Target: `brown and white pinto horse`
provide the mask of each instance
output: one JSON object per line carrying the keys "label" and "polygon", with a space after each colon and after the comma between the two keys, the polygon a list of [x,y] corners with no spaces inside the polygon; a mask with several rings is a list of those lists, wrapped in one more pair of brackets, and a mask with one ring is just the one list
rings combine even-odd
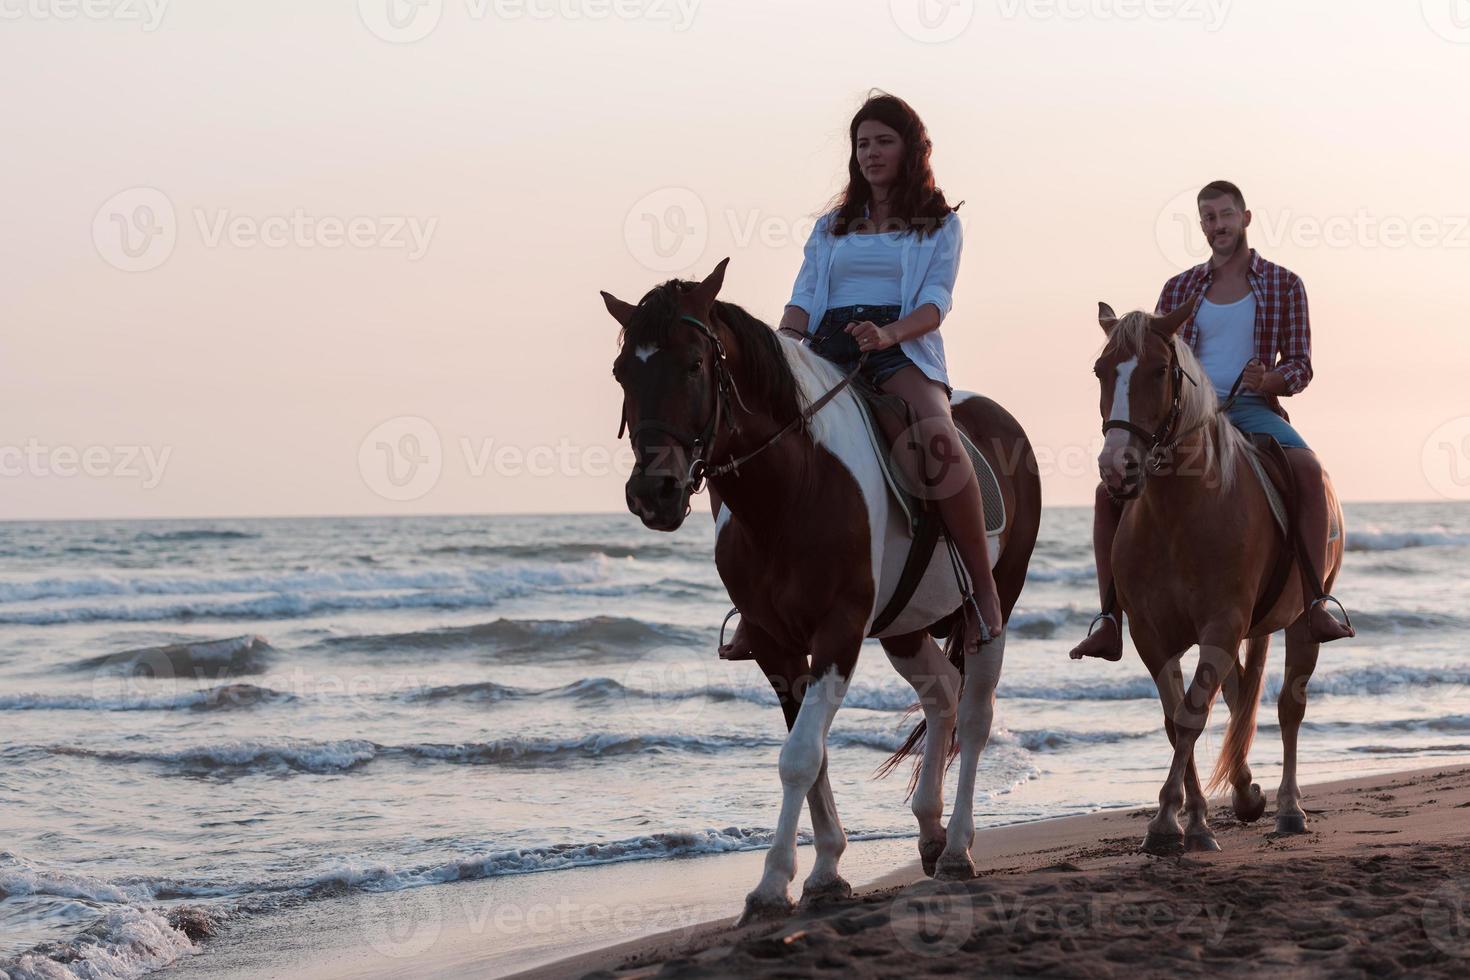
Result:
{"label": "brown and white pinto horse", "polygon": [[[1308,597],[1299,569],[1293,566],[1275,603],[1253,624],[1253,611],[1268,589],[1283,543],[1264,491],[1245,457],[1256,450],[1228,420],[1190,347],[1177,336],[1193,306],[1188,302],[1163,318],[1136,311],[1118,319],[1106,304],[1100,304],[1100,323],[1109,340],[1095,367],[1107,437],[1098,463],[1106,486],[1125,503],[1112,552],[1114,583],[1135,644],[1158,687],[1174,756],[1142,849],[1155,853],[1219,849],[1207,822],[1207,799],[1195,768],[1194,749],[1221,686],[1232,714],[1209,789],[1230,782],[1236,816],[1252,822],[1265,813],[1266,801],[1247,767],[1271,632],[1286,628],[1286,668],[1278,706],[1285,763],[1277,799],[1277,833],[1306,832],[1297,779],[1297,738],[1320,645],[1309,637],[1305,612]],[[1323,576],[1328,591],[1341,568],[1344,534],[1338,534]],[[1179,660],[1192,644],[1200,647],[1199,663],[1186,693]],[[1343,529],[1342,511],[1330,481],[1325,481],[1329,512]],[[1243,667],[1237,658],[1242,641],[1247,642]],[[1184,830],[1178,821],[1181,803],[1188,819]]]}
{"label": "brown and white pinto horse", "polygon": [[[724,502],[717,523],[716,563],[720,576],[743,615],[755,659],[775,690],[789,731],[778,761],[783,794],[776,832],[761,879],[746,901],[745,919],[789,912],[788,885],[795,876],[797,823],[804,798],[810,808],[817,860],[804,888],[803,900],[851,894],[837,867],[846,843],[827,777],[826,735],[848,688],[863,641],[897,583],[910,543],[909,524],[891,497],[859,406],[841,371],[799,343],[779,334],[738,306],[717,300],[728,258],[701,283],[670,281],[650,291],[636,307],[603,292],[607,308],[623,327],[614,368],[637,462],[626,486],[627,506],[651,529],[673,531],[680,526],[705,474]],[[919,821],[921,855],[941,876],[972,877],[974,782],[979,755],[988,739],[1006,632],[954,667],[925,630],[960,608],[960,596],[946,549],[940,548],[907,608],[879,637],[890,662],[918,691],[927,729],[911,808]],[[1003,408],[980,396],[957,392],[951,402],[954,419],[982,449],[999,478],[1010,518],[992,569],[1007,619],[1023,585],[1039,522],[1040,488],[1034,456],[1023,430]],[[947,830],[941,822],[944,769],[957,728],[961,766],[957,799]],[[802,423],[827,392],[840,392]]]}

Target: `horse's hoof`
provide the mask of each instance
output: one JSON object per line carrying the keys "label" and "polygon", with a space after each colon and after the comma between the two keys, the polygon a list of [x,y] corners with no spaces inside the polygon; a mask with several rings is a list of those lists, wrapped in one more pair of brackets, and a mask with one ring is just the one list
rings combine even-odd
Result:
{"label": "horse's hoof", "polygon": [[1212,830],[1205,829],[1187,834],[1184,841],[1184,851],[1189,852],[1219,852],[1221,848]]}
{"label": "horse's hoof", "polygon": [[785,919],[795,910],[789,898],[782,896],[776,900],[751,894],[747,897],[743,913],[737,922],[737,927],[757,922]]}
{"label": "horse's hoof", "polygon": [[1308,832],[1304,815],[1298,814],[1279,814],[1276,821],[1276,828],[1275,833],[1279,835],[1302,835]]}
{"label": "horse's hoof", "polygon": [[1184,853],[1184,839],[1182,833],[1148,831],[1139,850],[1143,853],[1159,856],[1176,856]]}
{"label": "horse's hoof", "polygon": [[1267,807],[1267,801],[1265,795],[1258,784],[1252,784],[1244,801],[1237,798],[1233,803],[1234,814],[1243,823],[1251,823],[1262,818]]}
{"label": "horse's hoof", "polygon": [[931,878],[935,876],[937,864],[946,846],[946,839],[940,838],[932,841],[920,843],[919,848],[922,867],[925,875]]}
{"label": "horse's hoof", "polygon": [[968,854],[958,856],[948,855],[942,855],[937,862],[934,875],[935,880],[944,881],[968,881],[976,877],[976,873],[973,863]]}
{"label": "horse's hoof", "polygon": [[850,884],[844,879],[839,876],[827,882],[817,885],[808,884],[804,886],[800,904],[803,908],[844,900],[851,898],[853,893]]}

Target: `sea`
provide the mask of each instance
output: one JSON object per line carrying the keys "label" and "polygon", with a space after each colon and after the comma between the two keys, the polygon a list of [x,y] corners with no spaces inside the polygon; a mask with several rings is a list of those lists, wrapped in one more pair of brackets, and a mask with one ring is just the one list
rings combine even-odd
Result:
{"label": "sea", "polygon": [[[780,801],[776,763],[784,728],[774,697],[754,664],[720,662],[715,645],[729,601],[712,564],[712,523],[698,510],[677,534],[650,532],[627,514],[0,523],[0,978],[139,977],[211,949],[188,938],[190,920],[237,935],[279,909],[500,876],[556,877],[615,862],[655,862],[679,874],[704,855],[767,848]],[[1302,783],[1470,759],[1469,505],[1453,503],[1348,504],[1346,564],[1337,588],[1360,635],[1323,648],[1301,739]],[[1097,606],[1087,508],[1049,508],[1008,643],[993,735],[979,768],[977,824],[987,827],[1154,801],[1170,759],[1153,685],[1132,649],[1119,664],[1068,660]],[[874,770],[910,730],[912,693],[870,640],[830,736],[831,782],[850,839],[903,841],[917,836],[901,775],[876,780]],[[1261,784],[1274,789],[1282,756],[1274,708],[1264,706],[1251,763]],[[1283,647],[1275,638],[1265,699],[1279,693]],[[1204,760],[1218,747],[1223,707],[1199,749]]]}

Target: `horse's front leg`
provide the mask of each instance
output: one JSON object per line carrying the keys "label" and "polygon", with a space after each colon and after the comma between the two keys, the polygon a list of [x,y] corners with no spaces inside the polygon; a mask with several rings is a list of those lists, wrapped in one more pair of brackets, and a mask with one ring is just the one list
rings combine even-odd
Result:
{"label": "horse's front leg", "polygon": [[[1234,675],[1242,629],[1232,626],[1211,631],[1215,641],[1202,636],[1196,673],[1187,691],[1183,690],[1178,656],[1167,658],[1164,669],[1154,676],[1166,713],[1166,729],[1172,724],[1173,757],[1167,777],[1160,791],[1158,813],[1150,822],[1142,848],[1144,852],[1159,855],[1178,854],[1185,850],[1198,851],[1219,849],[1207,820],[1208,804],[1194,764],[1194,748],[1208,721],[1210,710],[1228,674]],[[1182,829],[1178,819],[1182,808],[1188,823]]]}
{"label": "horse's front leg", "polygon": [[976,875],[970,851],[974,834],[973,813],[976,777],[979,758],[988,740],[993,720],[995,693],[1002,667],[1007,631],[1003,630],[995,640],[965,656],[958,715],[958,735],[960,743],[960,765],[954,810],[948,826],[946,845],[936,865],[935,878],[943,880],[966,880]]}
{"label": "horse's front leg", "polygon": [[[839,875],[838,864],[848,842],[836,810],[828,778],[827,761],[824,753],[820,773],[806,798],[812,821],[816,861],[803,889],[803,902],[850,896],[852,887]],[[789,733],[796,723],[807,684],[812,680],[805,653],[797,649],[785,647],[754,623],[744,623],[756,661],[777,695]]]}
{"label": "horse's front leg", "polygon": [[[830,725],[846,694],[862,641],[861,628],[831,633],[813,643],[812,679],[801,694],[800,705],[778,759],[783,796],[772,845],[766,856],[763,877],[747,898],[741,924],[760,918],[789,914],[792,906],[787,889],[796,872],[796,838],[802,803],[825,777],[826,741]],[[836,823],[836,811],[831,805],[830,787],[815,796],[822,806],[814,806],[814,830],[818,831],[819,870],[827,873],[822,864],[830,864],[831,879],[808,883],[815,886],[835,886],[837,857],[842,853],[836,838],[845,839]],[[836,833],[822,833],[822,826]],[[824,849],[828,860],[823,862]]]}

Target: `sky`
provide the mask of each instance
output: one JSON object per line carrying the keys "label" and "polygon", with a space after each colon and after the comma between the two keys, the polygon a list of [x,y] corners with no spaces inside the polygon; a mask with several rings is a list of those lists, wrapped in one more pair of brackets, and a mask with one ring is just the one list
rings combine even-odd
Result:
{"label": "sky", "polygon": [[621,511],[628,450],[616,440],[620,393],[610,373],[618,333],[598,290],[632,301],[668,277],[701,278],[729,255],[723,296],[774,324],[788,298],[811,222],[845,177],[848,122],[872,87],[906,98],[927,122],[937,181],[965,219],[966,246],[944,337],[953,384],[993,396],[1021,420],[1038,450],[1048,504],[1090,503],[1099,441],[1096,303],[1151,309],[1166,278],[1205,257],[1194,219],[1193,192],[1216,177],[1240,184],[1255,215],[1251,244],[1304,277],[1311,303],[1316,380],[1286,406],[1347,500],[1470,499],[1470,200],[1464,94],[1470,87],[1470,2],[1462,0],[837,0],[800,3],[718,0],[0,0],[0,185],[6,189],[0,268],[0,519]]}

